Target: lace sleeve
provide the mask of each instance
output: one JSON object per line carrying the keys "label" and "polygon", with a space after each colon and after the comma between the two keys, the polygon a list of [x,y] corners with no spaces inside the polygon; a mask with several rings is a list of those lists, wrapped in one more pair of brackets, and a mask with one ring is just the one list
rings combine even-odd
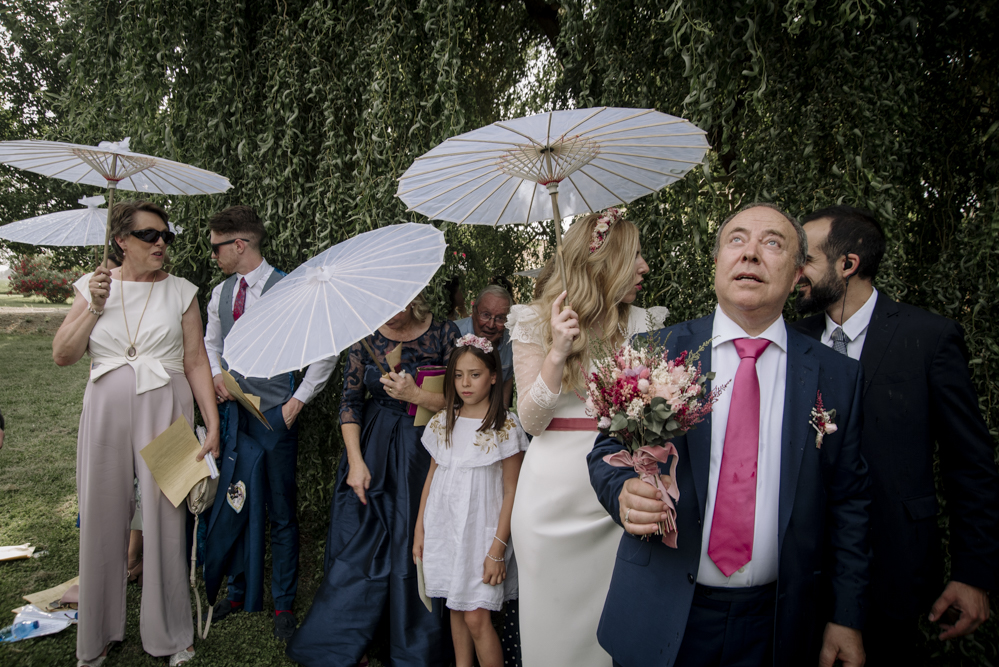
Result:
{"label": "lace sleeve", "polygon": [[632,307],[629,314],[628,333],[629,338],[634,335],[654,331],[662,328],[669,313],[668,308],[661,306],[653,306],[647,309]]}
{"label": "lace sleeve", "polygon": [[665,322],[669,314],[669,309],[664,306],[653,306],[646,309],[647,318],[647,322],[651,321],[652,327],[650,331],[658,330],[665,326]]}
{"label": "lace sleeve", "polygon": [[540,319],[533,310],[526,306],[516,306],[511,310],[512,320],[511,334],[513,349],[515,379],[518,389],[517,414],[525,431],[533,435],[538,435],[544,431],[553,417],[558,400],[560,391],[553,392],[539,375],[546,356],[540,333]]}
{"label": "lace sleeve", "polygon": [[440,364],[447,365],[451,356],[454,351],[456,342],[461,336],[457,326],[452,321],[444,321],[442,325],[441,351]]}
{"label": "lace sleeve", "polygon": [[363,424],[363,406],[365,394],[363,379],[365,369],[369,356],[361,343],[357,342],[350,347],[344,371],[342,395],[339,412],[341,425],[347,423]]}

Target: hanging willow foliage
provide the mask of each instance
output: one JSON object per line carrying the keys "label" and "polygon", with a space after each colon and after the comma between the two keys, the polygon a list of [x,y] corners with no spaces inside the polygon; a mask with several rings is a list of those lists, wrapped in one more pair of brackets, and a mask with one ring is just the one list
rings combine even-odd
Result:
{"label": "hanging willow foliage", "polygon": [[[890,246],[876,286],[890,296],[957,319],[966,330],[981,406],[994,435],[999,419],[999,229],[999,52],[993,43],[999,28],[996,2],[953,3],[846,0],[818,3],[813,0],[715,2],[708,0],[595,0],[564,4],[558,50],[565,70],[558,89],[562,100],[581,106],[605,105],[651,107],[688,118],[706,131],[713,149],[703,173],[629,207],[629,216],[642,222],[645,254],[651,266],[646,301],[670,306],[675,321],[703,315],[713,306],[711,242],[716,225],[739,205],[757,200],[774,201],[797,216],[839,202],[872,209],[885,227]],[[944,644],[928,639],[925,653],[944,664],[995,664],[999,651],[997,625],[993,620],[970,638]]]}
{"label": "hanging willow foliage", "polygon": [[[395,197],[396,179],[418,155],[450,136],[500,119],[501,110],[516,113],[525,96],[514,87],[523,77],[540,36],[520,3],[381,1],[245,2],[72,0],[64,5],[77,38],[63,64],[69,76],[57,105],[61,118],[57,137],[85,144],[130,136],[135,150],[184,162],[227,175],[234,187],[227,195],[169,198],[167,208],[185,230],[172,249],[172,271],[202,286],[201,304],[222,277],[210,259],[206,221],[225,206],[241,203],[256,207],[270,234],[264,253],[272,264],[288,271],[309,257],[349,237],[380,226],[417,218]],[[507,275],[526,267],[524,252],[539,232],[533,229],[472,229],[446,225],[449,259],[431,289],[441,315],[447,312],[442,285],[446,278],[460,274],[470,296],[492,275]],[[317,511],[315,528],[325,530],[325,515],[341,441],[336,423],[340,391],[339,370],[301,418],[300,483],[302,509]]]}

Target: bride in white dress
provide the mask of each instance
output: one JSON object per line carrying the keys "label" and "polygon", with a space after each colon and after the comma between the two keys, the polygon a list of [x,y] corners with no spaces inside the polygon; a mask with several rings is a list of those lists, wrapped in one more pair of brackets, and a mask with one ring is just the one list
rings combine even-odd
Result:
{"label": "bride in white dress", "polygon": [[613,350],[631,335],[647,331],[649,315],[658,329],[667,313],[665,308],[640,309],[632,306],[649,267],[641,255],[638,230],[614,209],[586,216],[573,223],[565,236],[563,249],[570,307],[562,309],[565,298],[560,277],[548,267],[538,282],[545,281],[532,304],[513,306],[506,322],[513,342],[514,365],[518,394],[518,414],[525,430],[534,437],[524,459],[512,517],[512,535],[516,541],[520,583],[520,630],[524,667],[571,665],[575,667],[611,667],[612,659],[597,643],[596,630],[609,585],[622,529],[607,515],[590,486],[586,458],[596,438],[596,421],[586,416],[584,403],[585,389],[583,369],[592,370],[588,354],[597,337]]}

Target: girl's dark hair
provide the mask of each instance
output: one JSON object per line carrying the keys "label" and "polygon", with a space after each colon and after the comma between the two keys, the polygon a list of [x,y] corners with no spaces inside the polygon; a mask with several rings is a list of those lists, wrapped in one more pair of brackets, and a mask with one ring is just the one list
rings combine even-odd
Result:
{"label": "girl's dark hair", "polygon": [[445,399],[446,428],[445,447],[451,447],[451,435],[456,422],[458,412],[463,403],[455,388],[455,377],[457,362],[464,354],[471,353],[483,361],[488,372],[495,374],[496,380],[490,391],[490,407],[478,431],[499,430],[505,425],[507,412],[503,402],[503,388],[502,365],[498,350],[495,346],[491,353],[487,353],[476,347],[469,345],[462,347],[456,347],[450,357],[446,371],[444,391]]}

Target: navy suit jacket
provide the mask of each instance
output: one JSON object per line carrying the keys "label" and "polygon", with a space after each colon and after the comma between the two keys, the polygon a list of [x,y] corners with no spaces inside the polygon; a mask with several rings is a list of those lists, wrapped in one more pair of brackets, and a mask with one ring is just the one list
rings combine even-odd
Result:
{"label": "navy suit jacket", "polygon": [[[999,566],[999,477],[995,462],[994,442],[983,419],[968,369],[968,353],[961,328],[956,322],[878,294],[860,358],[864,371],[863,403],[866,417],[862,437],[862,453],[870,467],[872,484],[871,527],[872,560],[871,575],[872,611],[897,618],[911,618],[926,613],[943,588],[943,557],[937,523],[938,504],[934,478],[934,447],[939,444],[940,471],[949,512],[951,579],[991,591],[996,589]],[[825,316],[820,314],[795,323],[794,327],[819,340],[825,328]]]}
{"label": "navy suit jacket", "polygon": [[[860,455],[862,373],[859,364],[789,328],[787,332],[787,369],[781,449],[778,536],[779,556],[774,654],[776,665],[811,665],[817,662],[823,626],[828,621],[859,629],[864,622],[866,586],[868,582],[867,507],[869,503],[867,467]],[[684,633],[698,575],[711,450],[711,416],[687,434],[674,440],[680,457],[675,478],[681,495],[677,505],[678,549],[669,548],[657,538],[645,540],[626,533],[621,540],[610,587],[597,633],[600,644],[624,667],[673,666]],[[633,470],[609,466],[602,458],[624,448],[617,440],[600,434],[588,459],[591,482],[599,499],[614,520],[621,523],[618,497],[625,481],[635,476]],[[684,350],[695,351],[712,336],[713,315],[657,331],[672,357]],[[826,436],[821,448],[816,448],[816,433],[809,421],[819,390],[826,410],[836,409],[837,432]],[[702,371],[711,371],[710,346],[701,355]]]}
{"label": "navy suit jacket", "polygon": [[[239,433],[239,419],[253,419],[234,401],[228,401],[219,408],[228,414],[223,421],[221,462],[219,483],[215,500],[211,508],[206,538],[204,575],[209,604],[214,604],[225,575],[246,574],[246,588],[243,608],[247,611],[260,611],[263,607],[263,591],[260,586],[264,566],[263,535],[266,529],[264,491],[265,483],[263,447],[245,433]],[[227,503],[226,496],[229,485],[243,480],[246,490],[246,500],[239,514]],[[251,546],[259,543],[260,549]]]}

